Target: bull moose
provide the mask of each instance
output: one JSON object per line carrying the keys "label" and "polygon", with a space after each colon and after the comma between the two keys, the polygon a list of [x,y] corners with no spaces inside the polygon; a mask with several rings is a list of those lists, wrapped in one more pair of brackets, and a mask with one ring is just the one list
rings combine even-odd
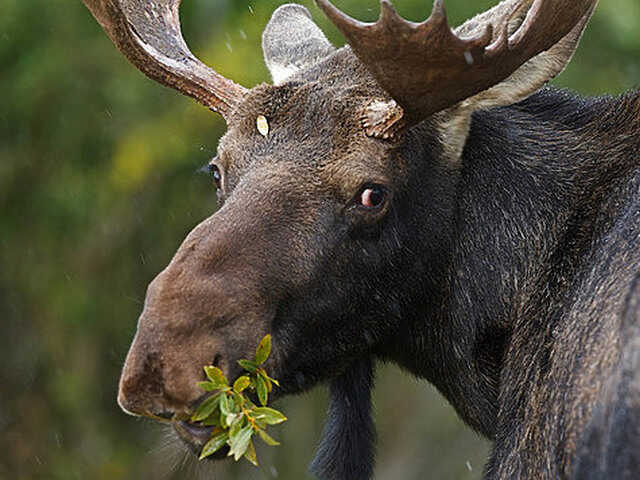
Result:
{"label": "bull moose", "polygon": [[436,0],[429,20],[418,24],[401,19],[388,0],[382,0],[380,20],[372,24],[356,21],[325,0],[316,3],[346,37],[349,45],[338,49],[331,45],[302,5],[279,7],[263,34],[263,50],[274,84],[245,89],[200,63],[189,51],[180,33],[179,0],[83,0],[118,48],[147,76],[187,94],[223,116],[229,127],[209,168],[217,184],[221,208],[190,233],[167,268],[149,285],[143,312],[121,376],[118,403],[130,414],[171,419],[181,438],[197,450],[208,438],[209,430],[187,420],[203,397],[196,385],[204,365],[217,365],[232,379],[242,372],[236,360],[249,357],[264,334],[273,335],[273,352],[267,367],[281,383],[280,395],[299,393],[325,381],[330,384],[331,398],[328,423],[311,471],[324,480],[361,480],[373,476],[375,430],[370,416],[375,362],[390,361],[434,384],[467,424],[494,442],[485,473],[485,479],[638,479],[640,472],[640,96],[637,90],[618,97],[585,98],[544,86],[568,65],[598,0],[506,0],[455,29],[449,27],[442,0]]}

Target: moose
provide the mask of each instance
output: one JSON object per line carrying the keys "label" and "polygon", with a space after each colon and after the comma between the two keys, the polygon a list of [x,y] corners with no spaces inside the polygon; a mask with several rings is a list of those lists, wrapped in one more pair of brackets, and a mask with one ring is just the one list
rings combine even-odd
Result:
{"label": "moose", "polygon": [[118,403],[129,414],[170,420],[185,443],[197,451],[209,437],[209,429],[190,422],[189,415],[205,397],[197,387],[204,365],[217,365],[231,380],[242,373],[236,360],[250,357],[261,338],[270,332],[274,348],[266,367],[282,383],[278,395],[297,394],[323,382],[330,385],[329,418],[311,471],[327,480],[361,480],[373,477],[375,430],[371,417],[371,397],[377,361],[392,362],[435,385],[468,425],[494,442],[484,479],[640,479],[640,91],[615,97],[585,98],[544,86],[567,66],[597,5],[597,0],[506,0],[453,30],[449,25],[442,0],[435,0],[430,18],[419,24],[399,17],[389,0],[381,0],[381,18],[372,24],[356,21],[327,0],[315,2],[347,39],[347,47],[334,48],[302,5],[284,5],[275,12],[263,35],[264,57],[274,82],[247,89],[219,75],[194,57],[180,34],[179,0],[83,0],[118,49],[147,76],[194,98],[226,119],[228,129],[209,168],[217,186],[221,208],[190,232],[168,266],[149,285],[144,308],[120,379]]}

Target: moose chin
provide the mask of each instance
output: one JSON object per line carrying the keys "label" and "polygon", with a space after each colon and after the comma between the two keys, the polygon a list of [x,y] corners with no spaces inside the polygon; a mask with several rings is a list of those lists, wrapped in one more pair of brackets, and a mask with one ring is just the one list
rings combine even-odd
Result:
{"label": "moose chin", "polygon": [[193,56],[180,34],[179,0],[83,0],[121,52],[148,77],[183,92],[225,118],[228,128],[209,167],[217,186],[221,208],[190,233],[167,268],[152,282],[122,374],[118,402],[127,413],[172,421],[180,436],[197,452],[210,432],[187,421],[204,396],[197,386],[204,365],[217,365],[231,380],[241,374],[236,360],[249,357],[264,334],[272,334],[274,348],[266,366],[281,383],[283,395],[295,394],[327,382],[331,391],[329,418],[312,470],[320,479],[363,480],[373,477],[375,434],[370,408],[376,361],[393,362],[434,384],[468,425],[494,442],[484,479],[640,479],[640,93],[634,91],[618,97],[585,98],[544,86],[567,66],[597,5],[597,0],[507,0],[452,30],[441,0],[436,0],[430,17],[423,23],[407,22],[384,0],[379,21],[368,24],[348,17],[327,0],[315,2],[345,36],[348,46],[334,48],[301,5],[284,5],[275,12],[263,35],[264,57],[274,82],[247,89],[216,73]]}

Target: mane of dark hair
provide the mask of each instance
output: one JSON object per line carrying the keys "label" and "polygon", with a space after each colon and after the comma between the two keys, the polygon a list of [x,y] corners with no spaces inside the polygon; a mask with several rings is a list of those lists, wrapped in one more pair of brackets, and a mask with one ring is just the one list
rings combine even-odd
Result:
{"label": "mane of dark hair", "polygon": [[309,470],[321,480],[358,480],[372,478],[375,455],[375,427],[372,417],[372,407],[371,392],[374,381],[374,367],[371,357],[356,362],[341,375],[331,382],[330,403],[327,422],[314,460]]}
{"label": "mane of dark hair", "polygon": [[607,130],[615,126],[619,129],[630,130],[632,125],[638,125],[640,109],[640,90],[631,90],[620,95],[604,95],[592,97],[579,95],[569,90],[551,87],[545,87],[521,102],[505,108],[530,114],[542,122],[565,126],[570,129],[580,129],[592,126]]}

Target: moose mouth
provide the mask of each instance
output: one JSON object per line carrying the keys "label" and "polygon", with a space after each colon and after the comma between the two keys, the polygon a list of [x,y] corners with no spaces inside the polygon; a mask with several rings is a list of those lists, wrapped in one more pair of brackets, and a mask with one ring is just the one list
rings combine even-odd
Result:
{"label": "moose mouth", "polygon": [[[205,444],[210,440],[213,427],[205,427],[186,421],[173,421],[173,427],[179,437],[183,442],[195,455],[199,456]],[[226,446],[206,459],[219,460],[226,458],[228,451],[228,447]]]}

